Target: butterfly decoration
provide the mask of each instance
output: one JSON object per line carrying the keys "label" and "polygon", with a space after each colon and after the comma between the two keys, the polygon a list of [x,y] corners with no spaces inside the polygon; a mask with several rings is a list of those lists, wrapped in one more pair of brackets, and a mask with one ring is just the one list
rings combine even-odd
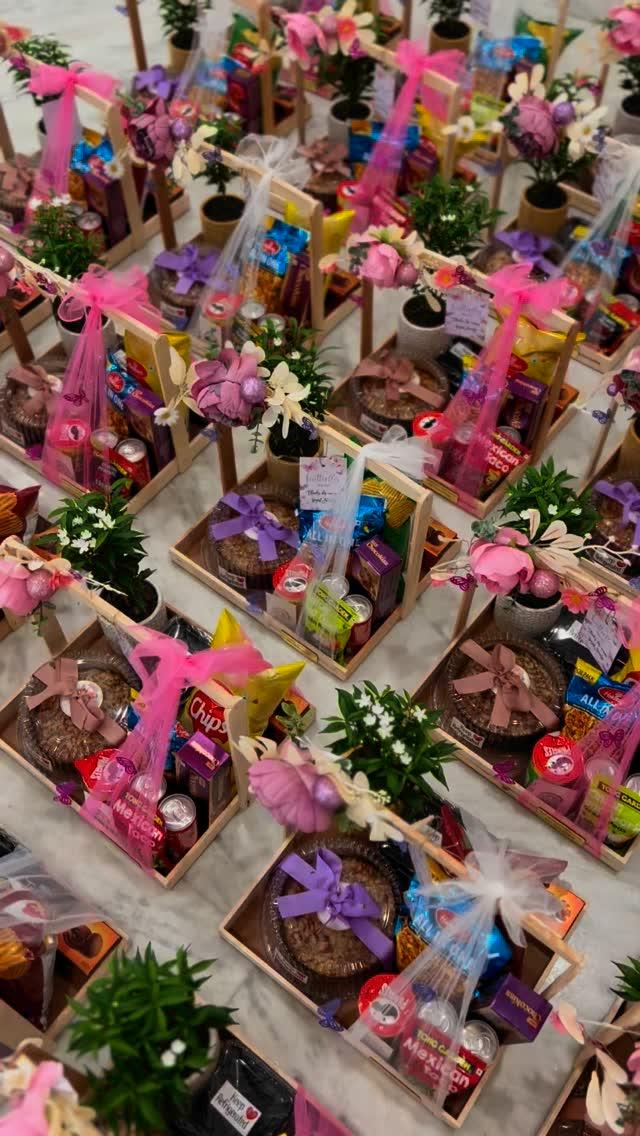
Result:
{"label": "butterfly decoration", "polygon": [[505,785],[511,785],[515,784],[515,780],[512,775],[516,768],[516,763],[512,758],[505,761],[494,763],[492,767],[495,776],[499,782]]}
{"label": "butterfly decoration", "polygon": [[475,584],[475,577],[469,573],[465,576],[451,576],[449,582],[453,584],[461,590],[461,591],[466,592]]}
{"label": "butterfly decoration", "polygon": [[75,782],[63,782],[56,785],[55,793],[53,800],[57,803],[68,805],[72,805],[72,795],[77,787]]}
{"label": "butterfly decoration", "polygon": [[461,392],[464,399],[472,406],[481,406],[485,399],[487,392],[487,388],[486,384],[473,381],[467,381],[464,385]]}
{"label": "butterfly decoration", "polygon": [[612,747],[619,748],[623,744],[625,737],[625,731],[621,728],[613,732],[606,730],[601,733],[599,739],[602,745],[607,749]]}
{"label": "butterfly decoration", "polygon": [[137,772],[136,767],[134,763],[131,759],[124,757],[119,753],[116,756],[117,763],[121,766],[126,773],[132,776]]}
{"label": "butterfly decoration", "polygon": [[78,408],[89,401],[82,386],[76,394],[66,394],[62,397],[67,401]]}
{"label": "butterfly decoration", "polygon": [[335,1015],[338,1011],[342,1002],[341,998],[337,998],[321,1005],[317,1009],[317,1016],[318,1024],[323,1028],[329,1029],[336,1032],[344,1032],[344,1027],[336,1020]]}
{"label": "butterfly decoration", "polygon": [[596,410],[592,410],[591,413],[592,417],[601,425],[606,425],[608,421],[610,421],[612,417],[612,413],[610,411]]}
{"label": "butterfly decoration", "polygon": [[612,612],[616,612],[616,605],[614,600],[608,596],[606,587],[601,586],[594,591],[588,594],[594,601],[593,605],[596,610],[604,610]]}
{"label": "butterfly decoration", "polygon": [[201,434],[209,440],[215,443],[218,439],[218,434],[215,426],[211,425],[201,430]]}

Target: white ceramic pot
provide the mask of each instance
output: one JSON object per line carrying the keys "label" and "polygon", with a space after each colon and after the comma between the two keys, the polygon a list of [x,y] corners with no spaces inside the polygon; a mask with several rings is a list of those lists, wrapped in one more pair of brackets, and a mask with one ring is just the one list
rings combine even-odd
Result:
{"label": "white ceramic pot", "polygon": [[444,314],[442,323],[435,326],[422,327],[411,321],[407,312],[408,307],[414,298],[414,296],[405,302],[399,315],[396,345],[398,353],[407,357],[418,367],[425,361],[432,360],[446,350],[450,342],[450,337],[444,327]]}
{"label": "white ceramic pot", "polygon": [[[99,617],[100,626],[104,636],[115,649],[127,657],[135,645],[135,640],[123,628],[113,624],[103,617]],[[154,609],[147,618],[139,621],[139,625],[160,631],[167,625],[167,611],[161,594],[153,582],[147,581],[156,594],[156,603]]]}
{"label": "white ceramic pot", "polygon": [[[341,143],[348,147],[349,135],[349,130],[352,119],[343,119],[335,115],[334,108],[339,107],[345,100],[340,99],[332,103],[329,111],[328,122],[328,137],[330,142],[335,143]],[[357,121],[365,121],[371,118],[372,111],[370,105],[363,101],[360,105],[364,108],[365,112],[358,116]]]}
{"label": "white ceramic pot", "polygon": [[503,633],[526,639],[532,639],[540,637],[550,630],[559,619],[562,609],[562,602],[560,598],[552,605],[540,608],[532,608],[519,603],[515,596],[497,596],[494,608],[494,619],[499,631]]}
{"label": "white ceramic pot", "polygon": [[[63,348],[67,357],[70,358],[81,335],[81,331],[76,331],[67,326],[59,320],[56,320]],[[103,338],[105,345],[107,351],[115,349],[118,343],[118,337],[113,323],[109,318],[103,326]]]}
{"label": "white ceramic pot", "polygon": [[634,114],[625,109],[625,104],[628,104],[632,96],[628,96],[627,98],[623,99],[616,112],[612,132],[614,136],[623,135],[627,135],[636,136],[640,135],[640,114]]}

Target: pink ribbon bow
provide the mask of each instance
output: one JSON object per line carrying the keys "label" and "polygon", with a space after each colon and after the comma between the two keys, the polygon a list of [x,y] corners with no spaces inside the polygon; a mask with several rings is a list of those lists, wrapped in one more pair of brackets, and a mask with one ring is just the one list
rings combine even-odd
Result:
{"label": "pink ribbon bow", "polygon": [[104,72],[91,71],[82,63],[72,63],[69,68],[41,63],[33,67],[28,89],[32,93],[42,97],[61,96],[50,119],[35,187],[37,196],[45,198],[51,193],[59,196],[67,193],[69,170],[73,143],[75,95],[78,88],[84,88],[106,99],[112,98],[117,85],[117,79]]}
{"label": "pink ribbon bow", "polygon": [[7,373],[7,378],[27,386],[31,392],[29,399],[25,403],[25,410],[30,414],[35,414],[45,409],[50,413],[53,406],[60,383],[56,377],[48,374],[44,367],[35,363],[24,366],[16,366]]}
{"label": "pink ribbon bow", "polygon": [[252,644],[246,643],[190,654],[183,643],[146,628],[145,641],[137,644],[128,656],[128,661],[142,678],[142,687],[135,704],[140,717],[118,752],[118,761],[124,769],[131,768],[147,776],[147,787],[136,802],[126,828],[121,827],[122,812],[112,810],[117,801],[110,798],[109,785],[96,784],[94,793],[89,794],[82,809],[84,815],[145,868],[152,868],[152,835],[158,797],[171,735],[177,719],[181,693],[185,687],[198,687],[215,675],[227,676],[230,686],[241,682],[248,676],[264,669],[263,658]]}
{"label": "pink ribbon bow", "polygon": [[496,644],[490,654],[473,640],[468,640],[460,646],[460,650],[487,670],[455,680],[452,685],[459,694],[464,695],[491,690],[495,691],[495,699],[490,720],[491,725],[501,728],[508,727],[512,712],[531,713],[548,729],[556,728],[559,719],[542,701],[525,686],[516,665],[516,657],[513,651],[504,644]]}
{"label": "pink ribbon bow", "polygon": [[[404,141],[419,90],[423,87],[423,78],[426,70],[433,70],[455,80],[462,72],[465,61],[463,53],[458,51],[428,53],[419,41],[401,40],[396,50],[397,65],[406,74],[406,79],[398,95],[381,136],[373,149],[365,171],[354,196],[355,217],[352,232],[362,232],[370,225],[385,225],[391,223],[389,205],[396,197],[397,181],[403,158]],[[435,114],[441,115],[442,96],[423,88],[421,97],[423,104]]]}
{"label": "pink ribbon bow", "polygon": [[383,349],[360,363],[353,373],[354,377],[379,378],[385,380],[385,395],[388,402],[398,402],[401,394],[407,393],[431,407],[436,408],[442,405],[443,399],[439,393],[422,386],[413,364],[409,359],[391,350]]}
{"label": "pink ribbon bow", "polygon": [[[61,393],[56,400],[53,414],[48,421],[42,458],[44,476],[58,485],[65,478],[70,478],[87,488],[93,488],[94,483],[107,484],[95,468],[96,459],[91,442],[91,433],[107,426],[106,371],[106,356],[102,328],[102,314],[111,311],[121,311],[153,330],[160,330],[161,314],[149,303],[147,277],[140,268],[134,267],[119,276],[98,266],[94,266],[70,287],[70,292],[61,305],[60,312],[66,320],[79,318],[86,312],[85,324],[64,374]],[[70,427],[73,427],[73,462],[68,453]]]}
{"label": "pink ribbon bow", "polygon": [[78,688],[78,665],[76,660],[62,657],[57,659],[52,663],[47,663],[34,672],[34,676],[44,684],[44,689],[38,693],[27,697],[26,704],[29,710],[35,709],[45,701],[58,695],[69,700],[70,706],[70,718],[76,728],[92,733],[98,731],[110,746],[116,746],[124,739],[126,731],[104,712],[89,692]]}

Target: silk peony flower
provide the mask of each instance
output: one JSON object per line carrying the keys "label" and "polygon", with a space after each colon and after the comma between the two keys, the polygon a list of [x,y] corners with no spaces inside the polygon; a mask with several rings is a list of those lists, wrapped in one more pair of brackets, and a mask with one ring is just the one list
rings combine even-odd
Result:
{"label": "silk peony flower", "polygon": [[264,404],[267,391],[265,383],[258,375],[257,356],[249,354],[240,355],[234,349],[225,347],[215,361],[202,361],[195,364],[192,369],[191,396],[199,413],[211,421],[230,426],[248,425],[255,406]]}
{"label": "silk peony flower", "polygon": [[393,287],[396,273],[402,262],[400,255],[391,245],[376,242],[370,244],[366,258],[360,268],[360,275],[373,283],[376,287],[383,288]]}
{"label": "silk peony flower", "polygon": [[0,608],[5,608],[14,615],[22,617],[29,615],[34,611],[40,601],[29,594],[27,586],[31,574],[28,568],[24,565],[5,558],[0,561]]}
{"label": "silk peony flower", "polygon": [[634,6],[618,6],[609,10],[608,19],[615,21],[614,26],[608,32],[609,41],[616,51],[621,54],[631,56],[640,55],[640,7]]}
{"label": "silk peony flower", "polygon": [[491,593],[505,595],[521,584],[526,584],[533,574],[535,567],[531,556],[525,550],[529,542],[525,535],[509,527],[504,527],[497,532],[494,541],[477,540],[472,543],[469,554],[470,567],[475,579]]}
{"label": "silk peony flower", "polygon": [[146,106],[142,113],[129,118],[127,125],[127,135],[136,156],[153,165],[167,165],[173,160],[177,145],[171,133],[172,119],[169,114],[164,99],[154,98]]}
{"label": "silk peony flower", "polygon": [[514,128],[510,134],[510,138],[520,155],[529,159],[547,158],[556,150],[558,143],[558,134],[553,115],[553,106],[544,100],[533,95],[526,95],[518,102]]}

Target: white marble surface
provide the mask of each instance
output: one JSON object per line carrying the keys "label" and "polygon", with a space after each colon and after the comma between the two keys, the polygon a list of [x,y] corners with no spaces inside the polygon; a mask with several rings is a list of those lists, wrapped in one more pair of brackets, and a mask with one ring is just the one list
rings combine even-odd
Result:
{"label": "white marble surface", "polygon": [[[163,891],[71,812],[55,802],[29,775],[1,756],[0,822],[80,892],[89,896],[140,946],[150,939],[162,955],[173,952],[178,944],[190,943],[196,956],[217,958],[215,977],[204,993],[237,1007],[237,1019],[253,1040],[292,1074],[300,1078],[360,1136],[382,1136],[391,1129],[399,1136],[446,1131],[442,1124],[417,1106],[379,1072],[367,1070],[362,1059],[332,1034],[321,1030],[300,1006],[218,937],[218,924],[279,844],[281,832],[257,806],[235,819],[172,892]],[[601,1017],[610,1002],[611,960],[639,951],[640,903],[636,864],[617,877],[520,809],[501,792],[460,765],[450,766],[450,791],[456,801],[477,813],[493,831],[527,848],[568,859],[566,882],[590,904],[572,942],[587,955],[586,967],[570,995],[588,1018]],[[214,502],[220,492],[216,456],[211,447],[137,518],[141,529],[148,534],[147,548],[165,597],[208,628],[213,626],[221,608],[220,599],[170,563],[167,548]],[[536,1046],[513,1047],[465,1126],[470,1136],[492,1136],[509,1115],[508,1131],[533,1136],[574,1058],[572,1044],[549,1029]],[[125,78],[133,70],[127,23],[109,4],[83,3],[79,0],[26,0],[3,14],[43,32],[52,31],[71,44],[76,55]],[[442,590],[424,595],[409,620],[398,625],[355,677],[412,689],[448,643],[454,616],[454,597]],[[0,645],[0,698],[9,697],[44,657],[44,648],[27,626]],[[597,428],[588,414],[578,414],[552,447],[555,457],[578,475],[584,473]],[[16,100],[7,75],[0,74],[0,92],[18,147],[30,150],[35,118],[29,99]],[[323,717],[333,711],[336,680],[308,663],[301,683]],[[358,341],[357,318],[353,317],[331,337],[337,375],[355,363]],[[140,6],[151,62],[164,57],[157,14],[151,0]],[[253,638],[274,664],[291,659],[291,650],[257,625],[250,625]],[[0,478],[16,484],[30,483],[30,472],[0,454]],[[376,335],[381,338],[393,328],[394,304],[386,294],[376,313]],[[436,501],[435,514],[466,535],[470,520],[444,502]],[[587,393],[597,384],[597,376],[574,363],[568,378]],[[38,350],[53,342],[53,327],[45,325],[33,335]],[[82,613],[62,604],[65,627],[79,626]],[[196,229],[195,219],[185,217],[178,228],[184,239]],[[44,507],[52,507],[56,490],[43,486]],[[602,0],[589,0],[584,16],[604,7]],[[139,259],[148,265],[158,242]],[[425,20],[422,7],[415,26]]]}

